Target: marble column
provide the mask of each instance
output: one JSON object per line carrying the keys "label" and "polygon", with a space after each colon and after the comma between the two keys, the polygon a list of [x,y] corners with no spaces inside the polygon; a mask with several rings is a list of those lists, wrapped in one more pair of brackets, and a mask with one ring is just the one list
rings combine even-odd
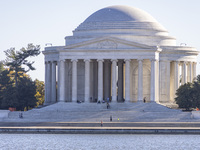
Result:
{"label": "marble column", "polygon": [[52,102],[51,101],[51,72],[52,74],[51,69],[51,62],[48,62],[47,67],[47,81],[48,87],[47,85],[47,90],[48,96],[47,94],[48,103]]}
{"label": "marble column", "polygon": [[76,102],[77,100],[77,61],[79,60],[75,59],[73,59],[71,60],[72,64],[72,102]]}
{"label": "marble column", "polygon": [[188,66],[187,73],[188,77],[187,80],[188,82],[192,82],[192,62],[188,62]]}
{"label": "marble column", "polygon": [[166,94],[166,99],[168,103],[170,100],[170,75],[171,65],[170,67],[171,61],[169,60],[165,60],[166,67],[166,71],[165,69],[166,72],[164,72],[166,76],[165,80],[166,88],[165,86]]}
{"label": "marble column", "polygon": [[88,59],[83,60],[85,61],[85,102],[90,102],[90,60]]}
{"label": "marble column", "polygon": [[160,70],[159,69],[159,61],[156,61],[156,102],[159,102],[159,94],[160,88],[159,85],[160,87],[159,82],[160,77],[159,74]]}
{"label": "marble column", "polygon": [[193,79],[196,78],[196,64],[198,63],[194,62],[193,63]]}
{"label": "marble column", "polygon": [[142,101],[143,99],[143,61],[144,60],[140,59],[138,61],[138,101]]}
{"label": "marble column", "polygon": [[52,70],[51,68],[52,74],[52,81],[51,84],[52,82],[51,91],[51,102],[55,103],[56,101],[56,63],[54,60],[52,63]]}
{"label": "marble column", "polygon": [[170,98],[170,68],[171,70],[170,65],[170,61],[168,60],[160,60],[159,69],[159,102],[169,102]]}
{"label": "marble column", "polygon": [[118,63],[118,101],[121,101],[122,103],[123,99],[123,60],[119,60]]}
{"label": "marble column", "polygon": [[103,60],[101,59],[96,60],[98,61],[98,100],[102,101],[103,99]]}
{"label": "marble column", "polygon": [[104,76],[104,86],[103,84],[104,88],[104,95],[106,101],[108,97],[110,100],[111,96],[111,64],[110,60],[104,60],[104,74],[103,72]]}
{"label": "marble column", "polygon": [[132,60],[128,59],[125,59],[125,102],[131,101],[130,100],[130,61]]}
{"label": "marble column", "polygon": [[186,83],[187,83],[186,76],[186,62],[182,62],[182,85]]}
{"label": "marble column", "polygon": [[156,60],[152,59],[154,60],[151,60],[151,88],[150,86],[151,91],[150,96],[150,100],[151,102],[155,101],[155,93],[156,95],[155,91],[156,93],[155,84],[155,73],[156,69],[155,66]]}
{"label": "marble column", "polygon": [[174,89],[175,91],[179,88],[180,82],[179,84],[180,80],[180,77],[179,79],[180,75],[179,66],[179,61],[175,61],[175,68],[174,66],[175,70],[174,81],[175,79],[174,85]]}
{"label": "marble column", "polygon": [[93,90],[93,102],[97,101],[98,99],[98,63],[95,59],[93,62],[93,70],[92,68],[93,72],[93,86],[92,84]]}
{"label": "marble column", "polygon": [[59,88],[60,86],[59,91],[59,102],[65,102],[65,60],[61,60],[59,63],[59,86],[60,84]]}
{"label": "marble column", "polygon": [[48,72],[47,74],[47,68],[48,62],[45,62],[45,100],[44,104],[46,105],[48,102],[48,90],[47,86],[48,88],[48,82],[47,84],[48,79],[47,81],[47,76]]}
{"label": "marble column", "polygon": [[117,60],[114,59],[110,61],[112,61],[112,102],[117,102],[117,84],[116,86],[117,78],[116,80],[117,76],[116,78],[116,72]]}

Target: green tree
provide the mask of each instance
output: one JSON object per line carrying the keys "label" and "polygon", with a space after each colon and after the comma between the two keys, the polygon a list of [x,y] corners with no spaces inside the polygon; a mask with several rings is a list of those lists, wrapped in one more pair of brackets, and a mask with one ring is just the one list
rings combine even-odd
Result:
{"label": "green tree", "polygon": [[35,82],[36,88],[36,92],[35,96],[37,100],[37,107],[39,105],[43,105],[44,101],[44,82],[43,81],[39,81],[37,78],[34,82]]}
{"label": "green tree", "polygon": [[194,93],[193,94],[194,108],[197,108],[195,107],[200,108],[200,75],[198,75],[194,81],[193,84],[193,89]]}
{"label": "green tree", "polygon": [[2,61],[0,61],[0,73],[4,71],[5,70],[4,65]]}
{"label": "green tree", "polygon": [[25,108],[27,109],[35,107],[36,105],[37,100],[35,96],[36,94],[36,87],[35,82],[32,81],[30,77],[26,74],[25,73],[20,76],[18,80],[18,87],[17,89],[15,85],[14,87],[14,82],[11,75],[12,73],[7,70],[4,70],[0,75],[0,96],[1,108],[4,109],[8,109],[9,107],[13,107],[17,109],[18,110],[22,110],[22,112]]}
{"label": "green tree", "polygon": [[4,109],[8,109],[10,107],[16,107],[18,104],[18,99],[16,91],[16,87],[12,86],[13,85],[8,85],[4,91],[3,89],[2,100],[1,107]]}
{"label": "green tree", "polygon": [[194,82],[198,82],[200,85],[200,75],[198,75],[194,81]]}
{"label": "green tree", "polygon": [[194,104],[194,98],[193,100],[194,92],[192,83],[187,83],[185,84],[179,87],[181,88],[177,89],[176,95],[177,97],[175,99],[176,102],[179,106],[179,108],[183,108],[187,110],[191,110],[189,109],[193,108]]}
{"label": "green tree", "polygon": [[[32,66],[34,62],[28,61],[28,58],[31,57],[36,56],[40,54],[40,46],[36,45],[35,47],[33,44],[28,44],[27,48],[22,48],[18,51],[15,50],[15,48],[11,48],[5,51],[4,51],[6,56],[5,65],[8,66],[10,71],[13,71],[14,79],[16,88],[17,86],[18,88],[18,79],[20,75],[20,73],[26,73],[30,70],[34,70],[36,69]],[[27,66],[28,68],[29,69],[25,69],[24,66]]]}
{"label": "green tree", "polygon": [[[11,100],[11,97],[15,98],[16,90],[14,87],[14,83],[10,75],[9,76],[9,71],[7,70],[5,70],[1,72],[0,75],[0,108],[2,109],[6,109],[8,108],[8,104],[6,104],[8,101],[11,102],[10,105],[14,105],[13,104]],[[13,99],[12,99],[13,101],[15,100]]]}
{"label": "green tree", "polygon": [[[35,107],[36,105],[37,100],[35,96],[36,94],[36,88],[35,84],[31,79],[26,73],[30,70],[34,70],[36,69],[32,66],[34,62],[28,61],[29,58],[40,54],[40,46],[35,46],[32,44],[28,44],[27,48],[22,48],[18,51],[15,50],[15,48],[11,48],[5,51],[6,59],[3,64],[8,67],[8,70],[0,73],[1,77],[0,82],[0,100],[1,108],[15,107],[18,110],[22,110]],[[0,66],[1,68],[1,63]]]}
{"label": "green tree", "polygon": [[32,81],[30,77],[25,76],[22,78],[20,78],[18,87],[17,92],[18,93],[17,98],[18,104],[16,105],[17,110],[21,110],[23,111],[26,107],[27,111],[29,108],[32,108],[36,106],[36,104],[37,100],[35,96],[36,92],[36,86],[34,82]]}
{"label": "green tree", "polygon": [[183,108],[187,110],[194,108],[200,108],[200,75],[199,75],[194,79],[193,83],[187,83],[179,87],[180,88],[176,91],[176,95],[177,97],[175,99],[176,102],[179,106],[179,108]]}

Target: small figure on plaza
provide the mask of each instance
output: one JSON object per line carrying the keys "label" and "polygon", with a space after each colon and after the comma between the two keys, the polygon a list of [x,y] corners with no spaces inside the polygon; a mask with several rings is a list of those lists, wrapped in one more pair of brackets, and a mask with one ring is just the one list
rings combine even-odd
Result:
{"label": "small figure on plaza", "polygon": [[19,118],[23,118],[23,113],[21,111],[19,114]]}
{"label": "small figure on plaza", "polygon": [[110,107],[109,103],[107,103],[107,109],[111,108]]}
{"label": "small figure on plaza", "polygon": [[101,119],[101,128],[103,125],[103,121]]}
{"label": "small figure on plaza", "polygon": [[146,103],[146,97],[144,97],[143,100],[144,103]]}

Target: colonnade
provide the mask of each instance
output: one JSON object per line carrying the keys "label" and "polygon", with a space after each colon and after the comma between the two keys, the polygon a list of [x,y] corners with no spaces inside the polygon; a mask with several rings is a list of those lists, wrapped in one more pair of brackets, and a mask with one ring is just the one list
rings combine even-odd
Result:
{"label": "colonnade", "polygon": [[193,62],[183,62],[183,66],[182,70],[183,74],[182,76],[183,80],[182,82],[183,84],[189,82],[193,82],[191,81],[195,78],[193,77],[196,77],[196,61],[195,63]]}
{"label": "colonnade", "polygon": [[[98,93],[97,100],[106,100],[107,97],[111,97],[112,102],[123,101],[123,100],[127,101],[131,101],[130,80],[131,75],[130,70],[130,65],[131,59],[119,60],[115,59],[107,60],[101,59],[92,60],[98,62],[97,77],[98,81],[97,88]],[[56,102],[56,85],[56,81],[58,81],[58,87],[57,94],[58,99],[57,101],[64,102],[66,101],[65,94],[65,88],[72,88],[71,101],[76,103],[78,94],[77,91],[78,87],[77,86],[77,67],[78,59],[71,59],[72,67],[72,79],[71,77],[72,82],[71,87],[66,87],[65,82],[65,59],[58,62],[54,61],[49,61],[45,63],[45,103],[52,103]],[[91,59],[85,59],[84,61],[85,65],[84,70],[85,68],[84,74],[85,78],[84,85],[84,101],[89,103],[91,99],[90,95],[90,69],[91,69],[90,65]],[[143,60],[138,58],[138,101],[143,101]],[[152,69],[151,78],[151,101],[155,101],[155,64],[156,60],[151,60],[151,71]],[[109,69],[109,65],[106,65],[109,60],[111,66]],[[111,90],[109,89],[111,84]],[[58,66],[56,70],[56,65]],[[58,71],[58,74],[55,72]],[[56,77],[57,74],[57,79]]]}
{"label": "colonnade", "polygon": [[169,92],[170,98],[169,98],[172,103],[173,101],[176,96],[175,94],[177,89],[182,85],[183,85],[188,82],[192,82],[193,80],[196,76],[196,62],[182,61],[175,61],[171,62],[171,73],[169,81],[170,85],[171,92]]}
{"label": "colonnade", "polygon": [[[193,80],[196,76],[196,62],[188,62],[184,61],[180,62],[181,61],[176,61],[175,64],[175,69],[176,75],[174,76],[178,79],[175,80],[179,82],[176,82],[176,89],[180,87],[179,86],[184,84],[188,82],[192,82]],[[181,67],[181,72],[180,70]],[[179,73],[182,72],[181,74]],[[181,82],[179,81],[181,80]],[[180,78],[181,76],[181,79]]]}
{"label": "colonnade", "polygon": [[[126,102],[131,100],[131,95],[132,91],[130,90],[131,66],[131,59],[126,59],[122,60],[114,59],[107,60],[101,59],[81,59],[84,63],[84,98],[79,100],[86,102],[91,102],[91,88],[97,88],[97,100],[106,100],[107,97],[111,97],[112,102],[116,102],[124,100]],[[81,60],[79,59],[70,59],[71,67],[71,87],[66,87],[65,77],[66,79],[65,70],[66,69],[65,64],[66,60],[54,61],[49,61],[45,62],[45,104],[54,103],[57,101],[60,102],[66,102],[66,94],[65,88],[71,88],[71,102],[77,102],[78,88],[77,84],[78,80],[77,72],[79,71],[77,68],[77,63]],[[196,77],[196,62],[185,62],[173,61],[174,65],[174,90],[178,89],[180,85],[180,75],[182,75],[181,84],[188,82],[192,82],[193,78]],[[151,64],[150,87],[150,101],[155,101],[159,96],[159,82],[163,82],[159,80],[159,64],[157,60],[153,59],[149,59]],[[138,86],[137,101],[143,101],[143,59],[138,59]],[[96,62],[97,80],[97,87],[91,87],[91,71],[91,62]]]}

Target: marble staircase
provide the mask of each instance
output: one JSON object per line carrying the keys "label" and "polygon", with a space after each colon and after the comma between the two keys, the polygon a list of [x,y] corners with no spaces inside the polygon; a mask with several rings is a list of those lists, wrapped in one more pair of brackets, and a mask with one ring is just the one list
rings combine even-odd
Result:
{"label": "marble staircase", "polygon": [[162,105],[158,104],[154,102],[150,103],[144,103],[140,102],[134,103],[110,103],[111,108],[107,110],[106,103],[96,104],[98,103],[64,103],[61,102],[37,109],[33,109],[23,113],[23,119],[19,118],[19,112],[9,112],[9,118],[3,121],[14,122],[16,121],[21,122],[100,122],[101,120],[105,122],[110,122],[110,118],[112,115],[112,122],[187,122],[194,121],[196,120],[191,118],[191,112],[183,112],[178,109],[171,109]]}

